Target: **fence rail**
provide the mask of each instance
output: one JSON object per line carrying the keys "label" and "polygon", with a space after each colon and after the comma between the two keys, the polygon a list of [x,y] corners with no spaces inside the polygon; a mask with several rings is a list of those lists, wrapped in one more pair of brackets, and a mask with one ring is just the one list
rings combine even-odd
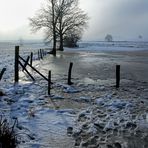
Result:
{"label": "fence rail", "polygon": [[[16,46],[15,49],[15,77],[14,75],[15,82],[18,82],[19,80],[19,64],[22,68],[24,72],[25,71],[34,82],[35,80],[35,79],[27,69],[26,67],[28,66],[38,74],[44,79],[48,82],[48,94],[50,95],[51,84],[54,84],[51,81],[51,71],[48,72],[48,77],[45,76],[34,67],[32,66],[33,60],[33,53],[31,52],[30,56],[28,56],[26,60],[22,57],[19,54],[19,46]],[[118,89],[120,86],[120,65],[116,65],[116,88]],[[73,64],[74,63],[70,62],[68,73],[68,77],[67,82],[68,85],[72,85],[74,83],[71,80],[72,70]],[[38,59],[43,59],[43,58],[47,53],[47,52],[45,53],[43,49],[39,49],[41,50],[38,50]],[[4,68],[0,74],[0,81],[5,70]],[[22,63],[23,61],[24,63],[24,64]]]}
{"label": "fence rail", "polygon": [[[14,63],[15,73],[14,78],[15,82],[18,82],[19,80],[19,64],[22,68],[22,71],[25,71],[34,82],[35,80],[35,79],[27,69],[27,67],[26,69],[27,65],[38,74],[44,79],[48,82],[48,94],[50,95],[51,84],[54,84],[51,81],[51,71],[49,71],[49,73],[48,78],[41,73],[34,67],[32,66],[33,58],[33,53],[31,52],[30,56],[28,56],[26,60],[22,57],[19,54],[19,46],[15,46],[15,65]],[[38,59],[41,59],[39,58],[43,59],[43,57],[47,54],[41,49],[39,50],[38,51]],[[29,64],[29,60],[30,58],[30,62]],[[22,63],[23,61],[24,63],[24,64]]]}

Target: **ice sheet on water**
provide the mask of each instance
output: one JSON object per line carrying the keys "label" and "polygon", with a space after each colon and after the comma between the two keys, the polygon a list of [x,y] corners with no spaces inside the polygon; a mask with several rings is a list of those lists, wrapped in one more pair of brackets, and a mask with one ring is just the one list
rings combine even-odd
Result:
{"label": "ice sheet on water", "polygon": [[59,87],[63,88],[63,92],[68,93],[77,93],[81,91],[79,89],[78,91],[75,87],[65,84],[61,83],[57,83],[56,86]]}

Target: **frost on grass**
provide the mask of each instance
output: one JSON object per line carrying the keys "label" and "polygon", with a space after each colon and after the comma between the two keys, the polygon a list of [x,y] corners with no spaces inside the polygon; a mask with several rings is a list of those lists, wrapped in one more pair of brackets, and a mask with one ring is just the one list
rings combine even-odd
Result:
{"label": "frost on grass", "polygon": [[18,136],[15,130],[16,122],[16,120],[13,125],[10,125],[10,124],[7,119],[4,119],[1,115],[0,120],[0,147],[5,148],[15,148],[17,146],[18,142]]}

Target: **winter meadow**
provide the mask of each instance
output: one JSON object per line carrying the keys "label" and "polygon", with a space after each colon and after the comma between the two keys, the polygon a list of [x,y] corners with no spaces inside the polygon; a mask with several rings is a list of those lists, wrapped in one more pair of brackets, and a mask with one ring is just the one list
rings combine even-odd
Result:
{"label": "winter meadow", "polygon": [[[126,0],[118,2],[115,0],[104,1],[72,0],[41,0],[37,2],[33,0],[20,2],[16,0],[9,5],[9,0],[4,1],[6,2],[1,2],[0,11],[0,17],[3,23],[0,26],[0,148],[148,148],[148,61],[148,39],[146,27],[148,23],[145,18],[148,12],[145,7],[148,6],[148,2],[137,0],[130,2]],[[24,11],[24,7],[28,7],[28,12]],[[106,9],[110,11],[109,14]],[[20,14],[16,11],[19,10]]]}

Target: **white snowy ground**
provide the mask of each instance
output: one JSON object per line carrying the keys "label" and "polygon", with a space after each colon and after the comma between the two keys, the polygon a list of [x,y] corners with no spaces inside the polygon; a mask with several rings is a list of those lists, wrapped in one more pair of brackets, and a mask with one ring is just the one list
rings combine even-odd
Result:
{"label": "white snowy ground", "polygon": [[[113,147],[136,148],[142,147],[144,148],[148,147],[148,93],[148,78],[146,77],[148,73],[148,62],[147,58],[148,52],[143,50],[147,50],[147,46],[140,46],[134,43],[134,46],[129,45],[125,47],[115,47],[115,45],[107,47],[92,46],[73,50],[68,49],[63,53],[58,53],[57,57],[53,57],[48,54],[42,61],[34,60],[33,65],[46,76],[47,76],[49,70],[52,70],[52,79],[53,83],[51,92],[52,96],[47,96],[47,82],[31,70],[28,68],[35,78],[36,82],[32,82],[29,77],[20,70],[20,82],[14,85],[13,79],[14,75],[14,49],[4,50],[1,49],[0,60],[0,70],[5,66],[7,70],[0,84],[0,88],[5,94],[4,96],[0,96],[0,113],[6,117],[11,119],[16,118],[18,119],[17,131],[20,133],[22,140],[20,147],[32,147],[36,148],[40,147],[59,148],[88,147],[105,147],[109,148]],[[115,64],[121,64],[121,86],[117,91],[114,86],[115,84]],[[74,65],[72,74],[74,85],[70,86],[67,85],[67,74],[69,62],[74,62]],[[22,47],[19,54],[26,58],[30,54],[30,50]],[[37,54],[36,48],[32,51]],[[34,59],[38,59],[36,54]],[[137,139],[140,141],[137,144]],[[115,48],[119,50],[118,52]],[[108,51],[103,51],[105,49]]]}

